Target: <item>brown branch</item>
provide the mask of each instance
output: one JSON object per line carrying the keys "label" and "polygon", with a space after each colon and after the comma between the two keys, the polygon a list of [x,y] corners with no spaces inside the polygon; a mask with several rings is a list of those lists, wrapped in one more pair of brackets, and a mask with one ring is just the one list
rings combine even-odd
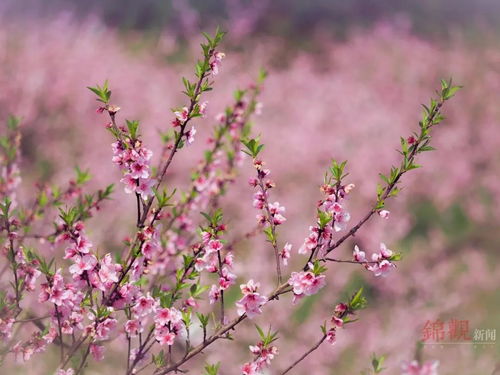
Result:
{"label": "brown branch", "polygon": [[[216,135],[212,149],[209,151],[212,156],[224,145],[223,138],[229,129],[231,124],[237,119],[237,115],[235,113],[242,100],[238,100],[233,106],[231,114],[227,116],[223,126],[219,127],[219,130]],[[188,206],[196,196],[196,188],[193,183],[187,196],[186,200],[177,206],[174,214],[165,227],[164,232],[168,231],[173,225],[176,219],[183,214]],[[253,113],[255,112],[255,104],[257,96],[260,91],[260,87],[256,86],[253,91],[248,107],[243,116],[241,123],[245,124]],[[206,174],[209,170],[211,163],[210,161],[205,159],[203,164],[199,170],[200,175]]]}
{"label": "brown branch", "polygon": [[266,219],[271,229],[272,237],[272,241],[270,241],[274,250],[275,256],[276,266],[277,280],[279,286],[282,282],[281,266],[280,262],[279,251],[277,244],[276,237],[276,227],[269,207],[269,203],[266,194],[267,194],[267,190],[264,184],[263,178],[261,176],[258,172],[258,177],[259,185],[263,194],[264,198],[264,208],[267,215]]}
{"label": "brown branch", "polygon": [[379,262],[375,261],[368,261],[360,262],[353,260],[344,260],[326,257],[322,259],[324,261],[328,261],[340,263],[346,263],[363,265],[366,264],[375,264]]}
{"label": "brown branch", "polygon": [[[224,291],[221,287],[220,294],[220,320],[222,326],[224,323],[225,312],[224,307]],[[219,270],[219,277],[221,278],[223,277],[222,270],[223,263],[220,250],[217,251]]]}
{"label": "brown branch", "polygon": [[299,358],[288,367],[287,369],[280,373],[280,375],[284,375],[290,371],[313,352],[318,349],[325,340],[326,340],[327,336],[325,333],[320,340],[312,347],[307,351]]}
{"label": "brown branch", "polygon": [[[164,375],[174,371],[178,371],[181,366],[195,356],[203,351],[207,347],[233,329],[240,323],[246,319],[248,315],[244,314],[228,324],[220,328],[212,335],[190,351],[185,357],[173,364],[162,369],[158,369],[154,375]],[[347,239],[355,234],[362,226],[378,209],[372,208],[350,231],[328,248],[325,255],[339,246]],[[406,168],[401,168],[393,181],[385,188],[384,192],[376,203],[386,200],[389,196],[404,173],[407,171]],[[278,286],[270,296],[267,301],[278,299],[279,295],[287,293],[293,289],[286,283]],[[432,127],[434,120],[438,114],[444,102],[443,97],[428,117],[427,123],[423,125],[428,128]],[[422,142],[422,138],[420,138],[413,147],[407,160],[412,163]],[[306,353],[297,363],[299,362],[317,348],[326,339],[326,335],[316,345],[313,349]],[[290,368],[284,371],[285,373],[295,366],[295,364]],[[351,263],[351,261],[346,261],[346,263]]]}
{"label": "brown branch", "polygon": [[[354,235],[378,210],[375,205],[361,220],[344,235],[326,250],[325,256],[326,255],[338,247],[349,238]],[[403,160],[395,179],[391,183],[387,185],[381,197],[377,200],[377,204],[388,198],[405,172],[409,171],[404,167],[404,160]],[[426,125],[431,128],[434,120],[438,114],[444,102],[444,99],[442,99],[436,106],[432,113],[430,114]],[[408,162],[411,164],[414,160],[421,145],[423,139],[419,139],[413,147],[408,157]]]}
{"label": "brown branch", "polygon": [[[181,366],[195,356],[203,351],[207,347],[217,340],[225,336],[229,331],[233,329],[239,324],[247,318],[247,314],[243,314],[243,315],[235,319],[226,325],[218,329],[214,334],[207,338],[200,344],[192,349],[185,357],[173,364],[163,369],[159,368],[155,375],[164,375],[170,372],[174,371],[178,371]],[[275,300],[279,297],[278,296],[289,292],[292,290],[287,283],[281,285],[273,291],[273,293],[269,296],[268,301]]]}
{"label": "brown branch", "polygon": [[90,352],[90,348],[92,344],[93,343],[89,343],[89,344],[78,368],[75,373],[75,375],[79,375],[82,371],[85,366],[88,357]]}
{"label": "brown branch", "polygon": [[72,356],[86,340],[87,340],[88,336],[82,336],[73,346],[67,354],[63,361],[61,361],[58,367],[59,368],[64,368],[70,360]]}
{"label": "brown branch", "polygon": [[[157,189],[159,188],[172,161],[174,156],[178,149],[184,135],[185,129],[192,117],[191,117],[196,104],[198,103],[201,92],[201,87],[203,82],[210,72],[210,69],[206,69],[201,76],[200,76],[195,89],[194,94],[190,101],[190,106],[189,104],[187,119],[181,124],[179,136],[177,138],[166,162],[162,169],[155,187]],[[143,225],[147,218],[148,213],[152,205],[154,200],[154,196],[149,199],[148,203],[144,206],[143,214],[141,219],[141,223]],[[208,65],[210,59],[213,55],[216,49],[211,49],[205,57],[205,65]]]}

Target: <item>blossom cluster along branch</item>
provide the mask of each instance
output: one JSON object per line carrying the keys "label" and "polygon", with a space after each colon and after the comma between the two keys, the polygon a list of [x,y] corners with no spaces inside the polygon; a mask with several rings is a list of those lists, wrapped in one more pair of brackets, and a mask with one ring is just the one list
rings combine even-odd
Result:
{"label": "blossom cluster along branch", "polygon": [[265,213],[257,215],[258,223],[264,226],[263,231],[274,250],[276,265],[276,270],[278,285],[280,285],[282,281],[280,258],[280,251],[277,244],[277,234],[276,230],[277,226],[283,224],[287,219],[282,215],[285,211],[285,207],[281,206],[279,202],[270,203],[268,199],[269,197],[269,190],[275,187],[275,183],[266,177],[271,173],[269,169],[264,168],[265,163],[261,160],[257,158],[263,147],[256,139],[251,139],[243,142],[246,147],[245,153],[253,158],[253,165],[256,170],[257,174],[256,178],[252,178],[248,181],[250,185],[259,189],[254,195],[253,207],[261,210]]}
{"label": "blossom cluster along branch", "polygon": [[441,83],[441,91],[438,99],[431,99],[429,106],[424,105],[423,119],[419,123],[420,131],[414,133],[406,138],[401,138],[401,150],[400,152],[403,157],[399,167],[392,167],[389,176],[379,174],[386,186],[378,185],[377,190],[377,201],[373,208],[354,226],[344,235],[328,248],[327,254],[337,248],[346,240],[353,235],[377,212],[383,217],[387,217],[388,212],[382,209],[385,207],[385,201],[389,198],[397,195],[399,191],[397,187],[402,176],[409,171],[420,167],[420,165],[414,163],[416,156],[423,152],[435,150],[430,144],[431,137],[430,133],[432,128],[440,123],[444,118],[441,113],[441,109],[445,102],[453,97],[460,86],[453,86],[451,80],[448,82],[443,80]]}
{"label": "blossom cluster along branch", "polygon": [[[221,124],[215,127],[214,134],[209,141],[213,146],[205,152],[205,156],[198,167],[192,182],[190,190],[186,193],[186,198],[176,206],[165,227],[165,231],[170,230],[176,221],[182,222],[178,229],[184,229],[182,220],[189,211],[199,208],[200,201],[207,200],[204,196],[208,193],[208,200],[223,193],[225,185],[231,181],[235,159],[241,159],[240,152],[240,144],[239,140],[244,133],[248,131],[246,127],[250,118],[254,113],[258,113],[260,105],[257,99],[266,76],[266,72],[261,72],[256,84],[244,90],[238,90],[234,92],[235,102],[231,107],[226,108],[225,112],[218,114],[215,119]],[[226,177],[217,176],[217,168],[221,161],[222,150],[225,146],[229,148],[226,152],[228,156]],[[229,146],[228,141],[223,138],[229,137]]]}
{"label": "blossom cluster along branch", "polygon": [[[18,165],[21,133],[18,118],[8,120],[9,135],[0,139],[0,241],[4,256],[8,292],[0,294],[0,336],[7,345],[0,359],[8,355],[25,362],[41,355],[53,344],[60,355],[56,375],[80,375],[91,362],[104,360],[109,341],[123,340],[127,351],[125,375],[137,374],[151,367],[155,375],[185,371],[190,361],[221,339],[232,338],[231,334],[242,322],[260,315],[267,306],[290,292],[294,303],[315,294],[328,284],[326,263],[360,264],[376,277],[391,271],[402,256],[383,245],[369,257],[356,245],[351,259],[339,259],[329,254],[358,231],[376,213],[387,220],[390,213],[385,208],[386,200],[396,195],[403,175],[418,166],[414,161],[420,153],[430,151],[431,129],[442,120],[441,109],[459,88],[444,80],[438,98],[425,107],[419,131],[401,140],[401,163],[381,178],[384,184],[378,186],[376,203],[354,226],[347,228],[351,218],[347,205],[356,187],[347,181],[347,162],[332,161],[321,186],[322,199],[316,205],[316,220],[297,253],[304,256],[303,266],[285,273],[291,257],[291,243],[278,244],[277,227],[285,222],[285,206],[270,200],[270,190],[275,187],[261,158],[264,145],[252,135],[250,117],[259,113],[262,105],[257,101],[266,75],[263,71],[255,84],[235,92],[234,103],[216,117],[217,124],[204,157],[192,174],[188,190],[179,193],[166,178],[176,152],[195,141],[194,119],[206,117],[208,102],[201,100],[213,87],[212,78],[218,74],[224,54],[218,49],[224,33],[217,31],[214,37],[205,34],[202,60],[196,64],[194,82],[183,77],[184,93],[189,99],[185,107],[173,108],[172,131],[163,135],[167,152],[161,156],[158,169],[152,168],[153,152],[144,145],[139,120],[119,120],[120,106],[111,103],[111,91],[108,85],[89,87],[100,102],[98,112],[109,114],[108,129],[113,138],[112,161],[122,173],[121,185],[135,200],[133,232],[125,242],[122,255],[107,252],[94,244],[86,230],[86,221],[95,216],[113,192],[113,184],[92,194],[84,194],[91,173],[76,167],[76,176],[66,188],[40,186],[34,201],[26,205],[18,201],[16,192],[21,181]],[[256,174],[249,182],[254,189],[253,206],[258,209],[257,228],[247,233],[247,238],[262,230],[271,246],[276,265],[277,286],[269,293],[264,293],[268,287],[251,277],[240,286],[241,296],[232,307],[227,302],[227,292],[235,287],[238,239],[228,241],[230,232],[219,204],[244,159],[244,152],[251,157]],[[320,326],[322,337],[280,373],[287,374],[325,342],[335,344],[337,330],[354,321],[351,317],[367,305],[360,288],[349,300],[335,305],[329,321]],[[267,332],[257,326],[259,341],[249,347],[253,358],[241,366],[242,375],[261,374],[279,354],[277,333],[270,328]],[[40,316],[24,307],[24,299],[36,299],[41,307]],[[221,364],[206,365],[206,375],[216,375]],[[202,338],[194,335],[193,325],[201,326]],[[45,228],[51,216],[54,228],[50,231]]]}
{"label": "blossom cluster along branch", "polygon": [[[410,153],[405,147],[404,139],[402,141],[403,169],[393,175],[392,180],[388,185],[383,193],[378,195],[377,207],[370,211],[370,216],[362,220],[352,228],[332,246],[328,247],[324,253],[327,254],[338,246],[360,229],[363,225],[370,217],[384,206],[385,201],[390,195],[404,173],[415,168],[414,162],[415,156],[419,153],[433,150],[429,145],[430,139],[429,131],[431,127],[441,122],[442,118],[439,112],[444,102],[452,97],[459,87],[452,86],[451,82],[443,81],[439,102],[432,100],[430,109],[425,106],[424,118],[420,123],[421,131],[417,142],[412,147]],[[163,370],[160,374],[165,374],[178,369],[187,361],[243,321],[248,316],[244,314],[219,330],[219,331],[201,344],[196,348],[184,359]],[[293,291],[289,284],[293,285],[294,281],[292,278],[289,283],[281,284],[268,298],[269,301],[276,299],[279,295]],[[257,156],[262,149],[261,145],[254,139],[252,143],[246,142],[245,145],[252,156]],[[343,173],[344,166],[335,163],[331,173],[337,177],[338,186],[344,176]],[[325,227],[329,222],[334,220],[334,215],[327,217],[319,215],[318,221],[320,226]],[[393,260],[399,259],[399,255],[387,252],[379,256],[381,260],[385,258]],[[317,290],[313,285],[318,285],[317,277],[312,273],[310,288],[312,287]],[[378,260],[371,262],[364,262],[360,260],[344,261],[345,262],[363,264],[373,263],[378,264]],[[341,222],[346,222],[346,214],[341,211]],[[325,257],[324,260],[343,262],[335,259]],[[348,187],[349,192],[353,187]],[[316,249],[316,243],[312,249]],[[410,142],[413,136],[410,136]],[[320,267],[318,270],[323,271]],[[319,275],[321,272],[316,271]],[[300,277],[298,281],[300,284]]]}

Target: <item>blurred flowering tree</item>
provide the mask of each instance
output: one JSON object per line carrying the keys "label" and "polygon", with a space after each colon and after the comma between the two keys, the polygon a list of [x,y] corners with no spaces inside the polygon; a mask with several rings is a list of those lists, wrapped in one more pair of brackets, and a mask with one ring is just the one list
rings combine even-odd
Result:
{"label": "blurred flowering tree", "polygon": [[486,28],[498,33],[499,13],[499,6],[497,2],[488,0],[477,0],[473,2],[462,0],[431,0],[402,2],[397,0],[387,0],[383,2],[376,2],[369,0],[352,0],[348,2],[340,0],[317,0],[312,3],[299,0],[262,0],[258,1],[238,0],[150,0],[142,3],[132,0],[109,0],[105,2],[97,0],[48,0],[41,2],[30,0],[4,0],[4,7],[14,16],[31,14],[36,17],[49,16],[61,10],[77,12],[79,19],[96,15],[107,24],[124,30],[143,31],[160,34],[166,30],[180,40],[191,39],[202,27],[211,27],[215,24],[223,24],[232,30],[231,38],[237,43],[245,36],[248,43],[248,36],[278,36],[286,40],[288,48],[311,48],[311,41],[318,34],[326,34],[342,39],[354,28],[370,28],[381,21],[408,22],[416,34],[434,39],[451,39],[456,32],[467,34],[477,33],[480,37]]}
{"label": "blurred flowering tree", "polygon": [[[321,199],[315,206],[316,216],[298,253],[304,258],[293,257],[294,271],[284,272],[292,258],[292,244],[281,240],[280,228],[287,220],[284,206],[271,199],[271,192],[276,186],[262,157],[266,153],[259,137],[253,135],[251,117],[262,109],[258,98],[264,86],[265,72],[260,73],[256,83],[234,93],[234,102],[219,114],[203,158],[192,174],[188,187],[179,192],[169,183],[168,176],[177,154],[192,144],[197,133],[194,122],[207,114],[208,102],[203,99],[211,89],[225,55],[218,49],[224,33],[218,31],[202,44],[202,59],[197,62],[193,79],[182,78],[187,104],[172,110],[171,130],[161,134],[162,150],[154,165],[153,152],[145,146],[138,120],[120,120],[121,109],[114,101],[108,82],[89,88],[98,98],[97,112],[109,116],[105,127],[112,136],[112,162],[119,167],[124,192],[132,196],[135,207],[122,221],[133,221],[135,227],[130,236],[111,253],[96,244],[86,232],[87,220],[107,220],[100,211],[112,208],[106,201],[112,196],[114,184],[88,194],[86,185],[90,178],[90,171],[76,168],[76,176],[65,186],[40,184],[34,196],[21,200],[17,194],[20,182],[19,162],[21,129],[17,118],[8,118],[8,134],[1,139],[2,167],[0,183],[4,261],[2,280],[5,285],[0,302],[0,333],[4,339],[2,359],[13,357],[23,361],[36,361],[57,351],[60,356],[54,372],[59,375],[82,374],[93,361],[103,361],[108,349],[116,345],[127,348],[122,362],[125,375],[146,371],[159,375],[199,366],[201,355],[226,340],[232,340],[244,321],[258,317],[271,305],[288,303],[284,295],[292,294],[292,304],[319,296],[327,284],[327,266],[331,264],[362,266],[376,277],[384,276],[394,269],[402,255],[383,244],[368,257],[356,244],[350,258],[341,258],[337,251],[374,217],[389,218],[386,202],[400,193],[402,177],[419,166],[416,157],[431,150],[431,131],[443,120],[442,107],[460,88],[443,79],[437,97],[424,106],[422,117],[414,131],[400,139],[400,162],[381,176],[374,197],[359,220],[352,223],[347,203],[355,188],[348,178],[347,162],[332,161],[321,184]],[[307,358],[325,342],[335,345],[338,331],[356,321],[355,316],[368,304],[361,288],[356,288],[344,299],[329,306],[320,319],[309,317],[318,327],[319,339],[295,360],[292,352],[282,355],[288,364],[277,373],[286,374]],[[221,204],[247,154],[251,158],[255,176],[248,181],[254,189],[253,206],[258,210],[257,225],[241,237],[231,235]],[[263,373],[278,353],[278,332],[257,327],[257,345],[250,345],[252,359],[241,366],[241,372],[246,375]],[[241,241],[262,233],[269,245],[251,253],[263,262],[269,252],[273,254],[274,265],[255,272],[251,268],[238,275]],[[425,362],[419,358],[403,365],[403,374],[435,374],[438,362]],[[204,366],[206,374],[215,375],[226,366],[223,362]],[[383,357],[373,357],[373,373],[382,372]],[[274,282],[275,286],[254,281],[264,273],[263,281]],[[238,276],[244,281],[240,286],[241,296],[235,285]],[[276,325],[272,318],[266,325]],[[235,203],[244,204],[240,197]]]}

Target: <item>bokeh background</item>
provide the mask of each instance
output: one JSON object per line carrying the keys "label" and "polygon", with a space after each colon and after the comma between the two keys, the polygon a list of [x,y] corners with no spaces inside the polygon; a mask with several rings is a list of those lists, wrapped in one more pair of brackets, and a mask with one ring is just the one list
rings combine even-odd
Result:
{"label": "bokeh background", "polygon": [[[280,238],[294,244],[291,269],[302,262],[296,254],[313,221],[322,177],[331,159],[348,160],[349,180],[357,186],[348,203],[354,223],[374,199],[378,175],[398,161],[399,136],[408,136],[420,118],[420,103],[426,103],[443,78],[451,77],[465,88],[444,108],[447,119],[435,133],[435,151],[419,158],[424,167],[407,176],[401,196],[388,204],[392,214],[388,221],[376,218],[353,240],[339,249],[338,258],[350,258],[354,243],[374,252],[381,241],[404,254],[397,270],[384,279],[375,279],[370,273],[349,265],[330,265],[328,287],[293,310],[288,301],[273,304],[257,322],[264,326],[271,320],[280,333],[280,352],[272,369],[283,368],[320,337],[319,323],[329,316],[333,305],[361,285],[368,292],[369,308],[360,313],[360,321],[341,331],[334,349],[326,345],[295,370],[295,374],[358,374],[369,367],[371,353],[387,354],[387,374],[399,374],[401,361],[415,358],[415,347],[426,321],[467,320],[471,336],[475,329],[500,329],[498,202],[500,198],[500,2],[493,0],[390,0],[386,1],[298,0],[103,1],[93,0],[0,1],[0,118],[13,113],[23,118],[23,197],[27,199],[37,181],[61,184],[72,176],[75,164],[92,171],[93,179],[88,189],[117,181],[121,177],[111,161],[110,139],[103,128],[104,117],[95,114],[96,102],[85,87],[108,79],[122,118],[140,119],[147,144],[157,152],[161,146],[159,133],[170,128],[171,108],[183,104],[180,76],[191,74],[202,30],[210,32],[219,24],[229,33],[223,47],[227,55],[213,93],[209,94],[209,117],[199,122],[197,144],[179,154],[168,180],[170,187],[182,187],[189,183],[189,172],[200,158],[215,115],[230,103],[232,90],[250,84],[262,66],[270,72],[261,100],[265,107],[254,128],[266,145],[264,156],[277,184],[272,196],[287,207],[287,223],[280,228]],[[424,346],[423,359],[440,361],[440,374],[489,375],[499,368],[500,345],[460,345]],[[120,241],[133,228],[133,200],[118,188],[112,204],[90,223],[90,235],[98,247],[120,251]],[[253,228],[255,211],[251,207],[252,189],[245,183],[251,172],[247,164],[224,202],[226,217],[235,236]],[[242,243],[236,254],[238,275],[272,286],[271,271],[262,264],[273,264],[262,237]],[[239,365],[250,357],[246,346],[257,339],[254,327],[247,323],[234,342],[224,342],[205,353],[204,361],[224,360],[221,375],[239,373]],[[109,374],[123,358],[122,344],[116,343],[114,352],[105,363],[89,367],[87,374]],[[14,373],[48,374],[42,365],[29,369],[25,366],[13,367]],[[204,364],[201,358],[194,363],[195,370]],[[238,297],[237,291],[227,299],[234,302]]]}

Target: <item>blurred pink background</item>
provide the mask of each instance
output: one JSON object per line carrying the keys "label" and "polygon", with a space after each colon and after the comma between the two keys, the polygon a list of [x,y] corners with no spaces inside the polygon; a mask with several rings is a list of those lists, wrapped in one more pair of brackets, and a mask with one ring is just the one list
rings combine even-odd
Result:
{"label": "blurred pink background", "polygon": [[[426,321],[468,320],[471,329],[499,329],[499,243],[498,222],[500,147],[500,55],[498,36],[491,28],[471,37],[466,27],[451,27],[447,37],[429,36],[414,27],[416,21],[401,14],[373,21],[367,26],[347,25],[341,37],[318,27],[295,41],[277,33],[264,33],[270,1],[254,5],[229,1],[220,3],[226,13],[224,27],[229,32],[225,59],[213,92],[208,94],[209,108],[207,119],[196,121],[198,132],[195,145],[179,153],[166,181],[169,188],[187,186],[190,172],[200,158],[216,116],[231,100],[232,90],[252,82],[261,66],[270,72],[261,99],[264,105],[262,115],[255,118],[255,131],[266,145],[263,155],[277,185],[271,197],[287,207],[287,222],[279,228],[281,241],[294,244],[290,271],[302,261],[296,253],[314,220],[316,200],[320,199],[319,185],[331,159],[348,160],[349,180],[357,186],[348,202],[354,224],[374,199],[379,172],[385,172],[398,161],[399,136],[408,136],[418,125],[421,107],[439,86],[439,79],[451,77],[465,88],[445,108],[446,119],[435,132],[434,145],[438,150],[418,157],[424,167],[404,177],[402,194],[388,204],[391,219],[374,218],[355,238],[339,249],[338,258],[350,258],[354,243],[373,251],[381,241],[404,255],[395,272],[380,280],[355,266],[330,264],[328,287],[293,310],[288,300],[270,305],[256,322],[265,327],[269,321],[280,331],[280,353],[271,369],[282,369],[320,337],[319,323],[328,317],[334,304],[362,284],[368,293],[369,307],[358,315],[360,320],[340,332],[335,348],[325,345],[294,371],[298,374],[358,374],[369,367],[371,353],[387,354],[387,374],[400,374],[400,361],[413,359]],[[161,145],[158,133],[170,128],[171,108],[183,105],[181,75],[190,75],[197,55],[204,15],[201,6],[171,1],[177,31],[165,25],[154,31],[111,22],[98,11],[84,15],[79,8],[29,11],[23,17],[9,1],[0,7],[0,118],[12,113],[22,118],[23,147],[23,189],[20,200],[29,198],[38,180],[63,185],[73,174],[74,165],[90,169],[93,177],[88,190],[117,182],[113,202],[105,203],[99,216],[91,220],[89,234],[98,247],[117,251],[133,227],[134,200],[122,192],[119,172],[111,162],[110,137],[104,129],[105,118],[95,113],[96,101],[86,87],[108,79],[113,92],[113,102],[121,107],[120,119],[140,119],[146,143],[158,157]],[[424,346],[424,359],[440,360],[440,374],[492,375],[500,355],[499,343],[490,346],[470,345]],[[224,201],[225,215],[234,237],[254,227],[256,211],[251,207],[252,189],[245,183],[252,172],[249,159]],[[207,361],[224,360],[221,375],[237,373],[249,354],[247,346],[257,339],[252,323],[247,323],[235,335],[236,341],[218,343],[194,363],[193,374]],[[258,236],[236,249],[237,271],[242,280],[252,278],[270,286],[272,272],[262,264],[273,264],[263,236]],[[112,371],[123,352],[117,341],[115,354],[106,363],[91,366],[86,374],[103,374]],[[8,371],[21,374],[45,374],[39,367],[15,366]],[[300,28],[290,21],[291,29],[300,34]],[[234,302],[238,293],[227,297]]]}

